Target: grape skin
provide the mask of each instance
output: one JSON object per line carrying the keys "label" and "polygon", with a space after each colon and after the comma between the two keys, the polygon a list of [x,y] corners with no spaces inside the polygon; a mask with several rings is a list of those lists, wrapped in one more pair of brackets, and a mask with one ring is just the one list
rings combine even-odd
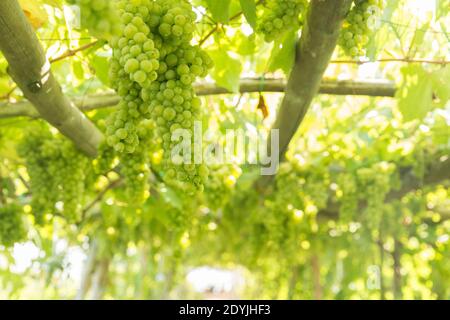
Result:
{"label": "grape skin", "polygon": [[[69,222],[73,222],[78,221],[81,213],[82,205],[87,185],[87,180],[92,168],[90,160],[79,151],[75,147],[72,142],[61,136],[55,136],[45,127],[26,135],[19,148],[19,155],[26,159],[26,165],[28,173],[30,177],[30,184],[32,195],[32,199],[31,204],[36,221],[39,224],[45,223],[45,218],[46,214],[54,214],[59,211]],[[57,209],[57,203],[61,203],[62,207]]]}
{"label": "grape skin", "polygon": [[23,219],[23,211],[21,206],[14,204],[9,204],[3,205],[3,203],[0,207],[0,245],[7,247],[12,247],[16,243],[20,242],[26,239],[26,231]]}
{"label": "grape skin", "polygon": [[190,44],[195,28],[194,24],[196,16],[189,4],[180,0],[136,0],[131,2],[120,0],[118,4],[122,25],[122,33],[111,41],[113,49],[113,57],[111,61],[110,76],[114,88],[122,98],[117,110],[107,119],[107,142],[119,155],[120,160],[129,164],[131,153],[135,159],[133,167],[145,168],[144,157],[139,156],[141,163],[137,166],[135,154],[148,152],[148,143],[142,141],[146,137],[139,137],[138,130],[140,123],[147,119],[151,120],[157,125],[156,134],[162,141],[162,147],[165,152],[163,161],[166,181],[190,192],[203,189],[203,182],[208,173],[204,165],[174,165],[169,157],[174,144],[171,140],[171,133],[181,128],[193,131],[195,120],[200,119],[201,109],[201,102],[195,95],[193,84],[197,76],[205,77],[212,66],[212,60],[201,49]]}
{"label": "grape skin", "polygon": [[303,0],[268,0],[260,22],[257,27],[257,31],[263,34],[266,42],[271,42],[278,38],[288,31],[293,30],[298,30],[301,25],[301,17],[305,11],[307,6],[307,1]]}
{"label": "grape skin", "polygon": [[95,36],[102,39],[110,39],[114,35],[119,33],[120,29],[120,25],[117,24],[117,11],[115,7],[115,1],[105,0],[68,0],[68,3],[80,6],[81,24],[91,32]]}
{"label": "grape skin", "polygon": [[385,6],[385,0],[357,0],[345,20],[343,28],[342,28],[339,40],[339,44],[346,54],[354,58],[361,56],[365,56],[366,52],[366,47],[369,41],[369,36],[371,32],[374,32],[375,24],[376,20],[382,12]]}

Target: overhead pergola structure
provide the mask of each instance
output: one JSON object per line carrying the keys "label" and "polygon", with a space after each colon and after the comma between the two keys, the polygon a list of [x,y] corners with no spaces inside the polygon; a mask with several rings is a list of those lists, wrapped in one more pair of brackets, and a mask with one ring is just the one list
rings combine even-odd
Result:
{"label": "overhead pergola structure", "polygon": [[[349,96],[394,97],[397,89],[392,81],[384,80],[322,80],[318,94],[338,95]],[[286,88],[286,80],[277,78],[273,79],[240,79],[239,93],[243,94],[248,93],[257,93],[261,92],[268,93],[284,93]],[[119,103],[120,97],[112,92],[103,94],[89,95],[73,99],[72,102],[79,110],[84,112],[99,109],[113,107]],[[39,113],[30,101],[21,101],[14,103],[0,103],[0,119],[20,117],[30,117],[35,118],[40,117]],[[213,83],[202,82],[194,84],[197,95],[202,96],[206,96],[230,94],[236,94],[227,89],[220,87]]]}
{"label": "overhead pergola structure", "polygon": [[[119,102],[119,97],[113,94],[85,97],[72,101],[65,96],[51,71],[50,63],[31,25],[28,21],[17,0],[9,0],[0,2],[0,48],[9,64],[9,73],[28,100],[12,104],[8,103],[0,104],[0,119],[20,116],[41,117],[47,121],[75,143],[77,147],[89,156],[95,156],[100,142],[103,138],[102,134],[82,112],[94,109],[113,106]],[[298,55],[289,80],[277,79],[242,79],[240,83],[240,92],[285,92],[285,97],[275,126],[282,128],[281,135],[283,148],[280,152],[284,152],[293,134],[300,124],[314,96],[318,93],[342,95],[362,95],[391,97],[395,95],[395,87],[393,83],[384,81],[344,81],[322,80],[323,73],[328,65],[336,43],[342,21],[351,4],[351,0],[311,1],[310,10],[302,38],[298,46]],[[196,85],[196,90],[199,95],[210,95],[231,93],[211,83],[200,83]]]}
{"label": "overhead pergola structure", "polygon": [[[52,74],[50,64],[46,57],[44,50],[20,6],[17,0],[2,0],[0,4],[0,48],[9,64],[8,72],[21,90],[28,101],[0,104],[0,119],[23,116],[43,118],[74,142],[79,149],[89,156],[96,156],[99,145],[103,138],[102,134],[83,112],[95,109],[115,106],[119,101],[119,97],[113,93],[85,97],[71,101],[62,91],[60,86]],[[335,49],[343,20],[351,6],[352,0],[312,0],[300,40],[298,41],[296,59],[288,80],[278,79],[241,79],[240,84],[240,93],[261,92],[285,92],[284,98],[273,127],[280,130],[280,144],[279,155],[282,160],[293,136],[301,124],[315,96],[320,93],[339,95],[361,95],[387,97],[395,96],[396,89],[394,83],[387,81],[344,81],[324,80],[323,77]],[[448,158],[438,158],[424,180],[435,184],[450,177],[450,166]],[[404,168],[402,189],[389,195],[388,199],[398,197],[421,186],[412,176],[410,168]],[[209,83],[197,83],[196,90],[199,95],[228,94],[228,90]],[[337,217],[338,209],[335,204],[331,204],[319,214],[324,217]],[[263,189],[270,185],[271,179],[263,176],[256,186]]]}
{"label": "overhead pergola structure", "polygon": [[8,69],[9,74],[26,97],[44,119],[57,129],[64,135],[73,141],[77,147],[89,156],[95,157],[100,143],[104,137],[100,131],[64,94],[59,84],[52,73],[50,65],[43,48],[17,0],[2,0],[0,4],[0,48],[9,64]]}

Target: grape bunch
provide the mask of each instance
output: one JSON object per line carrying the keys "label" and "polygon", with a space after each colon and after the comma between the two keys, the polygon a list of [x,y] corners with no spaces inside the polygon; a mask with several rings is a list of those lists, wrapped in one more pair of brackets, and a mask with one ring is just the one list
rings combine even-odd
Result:
{"label": "grape bunch", "polygon": [[143,120],[138,126],[138,131],[137,129],[138,136],[141,141],[141,145],[139,149],[132,154],[123,154],[120,158],[122,166],[121,169],[121,173],[125,180],[126,193],[130,203],[137,204],[143,204],[149,195],[149,192],[150,158],[151,143],[153,142],[154,126],[154,122],[150,120]]}
{"label": "grape bunch", "polygon": [[397,168],[393,163],[381,162],[380,163],[376,163],[370,167],[361,168],[357,170],[357,177],[359,186],[359,190],[364,190],[363,194],[368,195],[367,199],[367,207],[365,211],[365,220],[368,228],[372,230],[377,230],[380,225],[386,196],[391,189],[391,177]]}
{"label": "grape bunch", "polygon": [[257,31],[263,34],[267,42],[271,42],[283,35],[287,31],[300,29],[302,16],[307,7],[307,0],[268,0],[259,24],[257,28]]}
{"label": "grape bunch", "polygon": [[229,201],[232,195],[237,179],[241,175],[242,171],[238,166],[234,165],[218,165],[214,166],[210,166],[210,173],[209,178],[205,186],[205,197],[209,207],[214,210],[221,208]]}
{"label": "grape bunch", "polygon": [[116,152],[111,148],[109,146],[104,140],[100,145],[99,148],[99,153],[98,151],[99,156],[93,161],[93,168],[96,175],[106,175],[111,169],[115,164],[116,156]]}
{"label": "grape bunch", "polygon": [[118,19],[117,9],[115,7],[115,1],[105,0],[67,0],[69,4],[78,5],[80,10],[81,25],[89,30],[94,37],[109,39],[114,35],[120,33],[120,24],[117,23]]}
{"label": "grape bunch", "polygon": [[339,41],[340,46],[341,46],[346,54],[352,57],[364,56],[367,53],[365,48],[369,41],[369,36],[371,32],[374,32],[377,22],[385,7],[385,0],[355,0],[354,6],[353,6],[345,20],[340,36]]}
{"label": "grape bunch", "polygon": [[[32,194],[32,199],[31,204],[37,223],[41,224],[45,222],[45,215],[58,212],[66,217],[68,221],[73,222],[78,220],[81,209],[81,206],[86,188],[86,183],[88,176],[91,172],[91,163],[88,158],[79,152],[71,142],[60,136],[54,136],[49,130],[40,130],[26,135],[19,148],[19,154],[25,159],[27,169],[30,179],[30,186]],[[58,208],[57,204],[61,204]]]}
{"label": "grape bunch", "polygon": [[[193,12],[190,4],[180,0],[159,0],[155,2],[161,10],[159,24],[153,28],[157,46],[160,52],[160,67],[158,71],[158,77],[149,90],[144,90],[142,97],[148,105],[151,118],[156,122],[158,135],[161,137],[164,156],[165,177],[166,181],[190,193],[204,189],[203,184],[210,172],[205,164],[193,164],[195,149],[193,135],[195,122],[201,119],[201,100],[196,96],[193,85],[197,77],[205,77],[213,65],[211,58],[197,46],[193,46],[189,43],[192,40],[196,16]],[[189,135],[187,143],[191,145],[190,152],[186,155],[191,161],[184,162],[181,155],[172,155],[172,151],[180,141],[172,141],[172,137],[179,128]]]}
{"label": "grape bunch", "polygon": [[159,67],[159,52],[156,48],[149,26],[144,20],[149,17],[150,11],[154,9],[153,1],[147,0],[140,1],[118,1],[117,4],[119,9],[122,26],[121,34],[112,39],[113,56],[111,61],[110,76],[112,85],[121,97],[121,101],[116,111],[107,120],[107,143],[119,153],[134,153],[139,145],[139,140],[137,129],[139,124],[145,117],[146,109],[140,96],[143,89],[148,88],[157,77],[157,71]]}
{"label": "grape bunch", "polygon": [[339,215],[340,221],[347,224],[355,220],[358,207],[358,189],[356,177],[353,173],[341,173],[337,178],[337,183],[339,187],[339,192],[338,196],[340,204]]}
{"label": "grape bunch", "polygon": [[16,243],[25,240],[26,236],[26,231],[23,219],[23,213],[22,209],[19,205],[13,204],[8,204],[4,205],[0,205],[0,245],[7,247],[11,247]]}
{"label": "grape bunch", "polygon": [[203,181],[208,174],[208,170],[204,165],[186,164],[182,165],[172,159],[171,151],[176,144],[172,140],[172,134],[178,129],[183,129],[192,134],[195,120],[200,119],[201,109],[201,101],[195,95],[193,83],[198,76],[205,77],[212,66],[212,59],[198,47],[190,45],[193,35],[196,16],[190,4],[181,0],[141,0],[129,1],[119,0],[118,5],[123,26],[122,34],[112,40],[113,54],[110,73],[113,85],[122,99],[118,109],[107,121],[107,143],[119,153],[130,154],[141,152],[144,147],[138,133],[139,124],[146,119],[152,119],[156,125],[156,133],[161,141],[164,152],[165,180],[189,191],[203,188]]}

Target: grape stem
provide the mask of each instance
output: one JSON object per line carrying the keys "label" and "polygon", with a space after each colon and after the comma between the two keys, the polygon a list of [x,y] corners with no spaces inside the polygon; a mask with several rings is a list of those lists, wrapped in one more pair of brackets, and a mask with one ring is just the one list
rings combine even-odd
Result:
{"label": "grape stem", "polygon": [[25,96],[39,112],[42,117],[64,135],[75,143],[82,152],[91,157],[96,157],[98,147],[103,139],[103,135],[100,131],[80,110],[76,108],[63,92],[60,85],[53,74],[49,62],[32,26],[26,17],[18,1],[0,1],[0,49],[9,64],[8,73],[22,91]]}
{"label": "grape stem", "polygon": [[[334,80],[330,79],[321,81],[319,93],[323,94],[338,95],[360,95],[382,97],[395,97],[396,87],[393,82],[385,80],[356,81],[350,80]],[[265,78],[263,87],[261,89],[261,78],[254,79],[250,78],[248,79],[241,79],[239,93],[277,92],[281,93],[285,92],[286,86],[286,80],[279,78]],[[74,98],[73,103],[81,110],[85,112],[103,108],[116,106],[120,100],[116,94],[112,93],[103,93],[89,96]],[[37,119],[39,115],[30,103],[26,101],[21,101],[14,103],[0,103],[0,119],[12,118],[24,116]],[[202,96],[226,94],[236,94],[211,82],[201,82],[194,85],[197,95]]]}
{"label": "grape stem", "polygon": [[86,50],[95,46],[99,44],[104,43],[96,39],[96,41],[84,45],[72,50],[72,49],[67,50],[66,52],[59,56],[49,60],[50,63],[54,63],[65,59],[69,57],[71,57],[75,55],[79,52]]}
{"label": "grape stem", "polygon": [[[206,36],[202,38],[199,42],[199,46],[202,46],[216,31],[220,28],[220,24],[218,23],[215,24],[215,25]],[[241,11],[230,17],[229,21],[231,21],[235,20],[241,16],[243,15],[243,11]],[[257,6],[263,3],[264,1],[265,0],[260,0],[256,3],[256,7]]]}
{"label": "grape stem", "polygon": [[100,202],[108,191],[116,188],[121,186],[123,184],[123,180],[122,178],[118,178],[118,179],[111,182],[102,190],[99,192],[92,202],[87,205],[82,212],[81,222],[82,221],[84,221],[86,217],[89,212],[96,204]]}
{"label": "grape stem", "polygon": [[335,64],[355,64],[362,65],[364,64],[377,62],[384,63],[391,62],[412,63],[417,63],[432,64],[445,65],[450,64],[450,61],[444,60],[439,60],[419,59],[415,59],[404,57],[406,58],[383,58],[372,61],[366,60],[361,61],[359,60],[334,60],[330,61],[330,63]]}
{"label": "grape stem", "polygon": [[[65,59],[71,57],[75,55],[79,52],[86,50],[100,43],[100,41],[96,40],[98,41],[95,41],[75,49],[71,50],[70,49],[61,55],[55,58],[48,60],[51,64]],[[11,96],[17,88],[17,85],[13,85],[13,86],[5,95],[1,96],[0,95],[0,100],[9,100]]]}

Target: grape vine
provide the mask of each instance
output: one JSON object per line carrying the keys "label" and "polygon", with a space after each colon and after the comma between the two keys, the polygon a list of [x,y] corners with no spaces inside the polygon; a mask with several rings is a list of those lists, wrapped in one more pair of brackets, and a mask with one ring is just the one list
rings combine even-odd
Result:
{"label": "grape vine", "polygon": [[118,18],[115,6],[115,1],[103,0],[67,0],[69,4],[78,5],[80,9],[80,13],[81,25],[89,30],[95,37],[108,39],[112,36],[119,33],[120,29],[120,24],[117,23]]}
{"label": "grape vine", "polygon": [[369,37],[371,33],[375,31],[376,26],[385,6],[385,0],[356,0],[353,7],[346,18],[341,33],[339,40],[340,45],[346,54],[352,57],[364,56],[366,53],[366,47],[369,42]]}
{"label": "grape vine", "polygon": [[107,121],[107,143],[121,154],[133,154],[138,150],[144,153],[137,130],[141,121],[148,118],[156,123],[156,133],[162,144],[164,156],[165,181],[190,192],[203,189],[203,182],[209,173],[205,165],[181,164],[173,161],[171,151],[176,144],[172,140],[172,134],[178,129],[183,129],[192,134],[194,129],[194,122],[200,119],[201,109],[201,100],[196,97],[192,84],[198,76],[206,76],[208,71],[212,66],[212,60],[201,49],[190,44],[195,29],[194,24],[196,17],[189,4],[181,0],[157,1],[143,0],[129,3],[125,1],[118,2],[123,29],[121,35],[113,39],[112,44],[114,52],[111,64],[111,75],[112,83],[122,99],[118,109]]}
{"label": "grape vine", "polygon": [[264,35],[267,42],[271,42],[278,38],[288,31],[299,29],[302,23],[302,16],[306,10],[307,6],[307,0],[268,0],[266,3],[260,23],[258,25],[257,30]]}
{"label": "grape vine", "polygon": [[91,161],[74,147],[72,143],[63,137],[54,135],[47,129],[43,128],[40,130],[31,132],[24,137],[19,149],[19,153],[26,161],[27,170],[30,177],[30,185],[32,196],[31,204],[37,223],[44,223],[46,219],[46,214],[60,213],[69,221],[73,222],[77,221],[81,212],[81,207],[85,194],[87,179],[92,172]]}
{"label": "grape vine", "polygon": [[4,205],[0,205],[0,244],[6,247],[10,247],[16,243],[26,239],[26,232],[25,225],[23,219],[23,210],[21,206],[14,204],[8,204]]}
{"label": "grape vine", "polygon": [[205,185],[205,195],[208,205],[211,209],[216,210],[223,207],[230,199],[233,193],[234,188],[237,181],[242,172],[242,171],[238,166],[234,165],[218,165],[214,166],[209,166],[210,174],[207,182]]}

